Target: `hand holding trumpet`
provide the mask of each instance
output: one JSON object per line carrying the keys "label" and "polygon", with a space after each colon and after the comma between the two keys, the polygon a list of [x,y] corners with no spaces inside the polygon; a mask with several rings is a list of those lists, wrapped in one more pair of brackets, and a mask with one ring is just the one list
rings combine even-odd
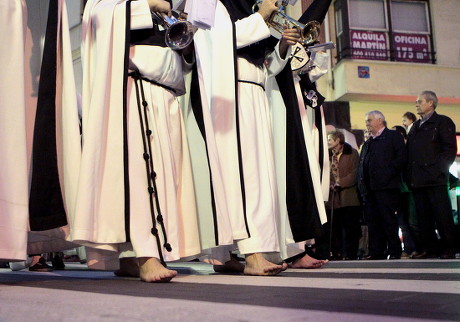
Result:
{"label": "hand holding trumpet", "polygon": [[301,37],[300,30],[297,28],[287,28],[287,26],[285,26],[285,28],[281,36],[281,38],[279,46],[280,55],[283,60],[286,56],[288,47],[294,45],[298,42],[301,42]]}
{"label": "hand holding trumpet", "polygon": [[171,17],[171,8],[170,3],[164,0],[147,0],[149,6],[151,11],[165,14],[170,17]]}
{"label": "hand holding trumpet", "polygon": [[279,8],[275,5],[277,4],[277,0],[263,0],[259,6],[258,9],[257,13],[258,13],[262,16],[264,20],[268,20],[272,14],[274,12],[278,10]]}

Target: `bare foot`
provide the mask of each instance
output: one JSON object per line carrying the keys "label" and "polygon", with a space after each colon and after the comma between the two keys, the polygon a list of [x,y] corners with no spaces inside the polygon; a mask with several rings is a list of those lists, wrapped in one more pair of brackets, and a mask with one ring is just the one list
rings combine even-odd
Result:
{"label": "bare foot", "polygon": [[139,259],[140,275],[140,279],[145,282],[168,282],[177,275],[177,271],[170,270],[163,266],[157,258],[151,257],[141,257]]}
{"label": "bare foot", "polygon": [[312,257],[307,254],[304,255],[304,256],[292,262],[289,266],[290,268],[299,269],[310,269],[321,268],[322,266],[328,262],[328,260],[318,260]]}
{"label": "bare foot", "polygon": [[256,275],[261,276],[276,275],[288,268],[286,263],[279,265],[268,261],[263,257],[261,253],[254,253],[252,254],[246,254],[246,265],[244,269],[244,274],[249,275]]}
{"label": "bare foot", "polygon": [[139,277],[140,273],[139,264],[137,258],[121,258],[119,261],[120,267],[121,268],[115,271],[114,272],[115,275],[121,277]]}
{"label": "bare foot", "polygon": [[223,264],[217,265],[219,264],[214,264],[213,267],[214,271],[220,273],[242,273],[244,270],[245,266],[237,260],[233,258],[232,259],[228,261]]}

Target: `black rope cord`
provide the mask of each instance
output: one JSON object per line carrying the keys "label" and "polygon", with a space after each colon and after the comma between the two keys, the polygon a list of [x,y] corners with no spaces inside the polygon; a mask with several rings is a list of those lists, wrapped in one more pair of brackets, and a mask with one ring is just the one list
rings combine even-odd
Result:
{"label": "black rope cord", "polygon": [[251,81],[243,80],[238,80],[238,82],[243,83],[245,83],[255,85],[261,87],[265,92],[265,89],[263,85],[262,84]]}
{"label": "black rope cord", "polygon": [[[156,174],[154,170],[153,159],[151,158],[152,152],[151,139],[152,132],[149,127],[148,117],[147,112],[148,104],[145,98],[141,75],[137,70],[128,74],[134,79],[136,94],[142,137],[144,153],[143,154],[143,158],[145,162],[148,185],[149,200],[153,226],[151,232],[156,238],[161,263],[166,266],[162,254],[161,243],[156,226],[157,221],[159,223],[163,233],[164,241],[163,247],[169,252],[173,250],[167,239],[167,235],[161,210],[157,192],[156,179]],[[157,216],[155,219],[155,209],[156,208]],[[140,93],[141,99],[139,96],[139,86],[140,88]]]}

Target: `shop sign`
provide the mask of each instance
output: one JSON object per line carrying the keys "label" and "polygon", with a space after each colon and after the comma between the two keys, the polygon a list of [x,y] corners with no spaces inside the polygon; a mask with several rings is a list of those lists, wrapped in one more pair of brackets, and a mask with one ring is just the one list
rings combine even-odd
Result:
{"label": "shop sign", "polygon": [[426,63],[430,63],[431,61],[429,50],[429,37],[426,35],[415,34],[399,33],[394,33],[392,39],[394,54],[394,60],[397,61],[411,62]]}
{"label": "shop sign", "polygon": [[355,30],[350,30],[350,37],[352,53],[352,58],[355,59],[382,60],[388,60],[388,47],[387,34],[384,32],[367,31]]}

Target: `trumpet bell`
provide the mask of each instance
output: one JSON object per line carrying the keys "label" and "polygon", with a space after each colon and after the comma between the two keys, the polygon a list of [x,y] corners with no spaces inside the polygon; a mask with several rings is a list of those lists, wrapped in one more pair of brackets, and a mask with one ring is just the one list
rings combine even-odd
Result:
{"label": "trumpet bell", "polygon": [[309,21],[304,27],[301,32],[302,40],[303,44],[307,46],[312,44],[317,41],[320,35],[320,23],[316,21]]}
{"label": "trumpet bell", "polygon": [[156,12],[152,12],[152,15],[155,20],[166,29],[165,39],[166,45],[170,48],[174,50],[181,50],[188,46],[192,41],[195,33],[195,29],[191,23],[187,21],[183,20],[179,20],[174,17],[169,17],[163,14]]}
{"label": "trumpet bell", "polygon": [[193,26],[190,22],[184,21],[177,21],[170,26],[166,31],[165,40],[167,46],[174,50],[181,50],[185,48],[192,42],[194,34],[194,30]]}
{"label": "trumpet bell", "polygon": [[282,12],[278,11],[279,12],[275,12],[267,22],[268,26],[271,27],[281,34],[287,25],[287,28],[295,28],[299,29],[303,45],[307,46],[312,44],[318,40],[320,33],[320,23],[316,21],[311,21],[306,24],[305,25],[293,19]]}

